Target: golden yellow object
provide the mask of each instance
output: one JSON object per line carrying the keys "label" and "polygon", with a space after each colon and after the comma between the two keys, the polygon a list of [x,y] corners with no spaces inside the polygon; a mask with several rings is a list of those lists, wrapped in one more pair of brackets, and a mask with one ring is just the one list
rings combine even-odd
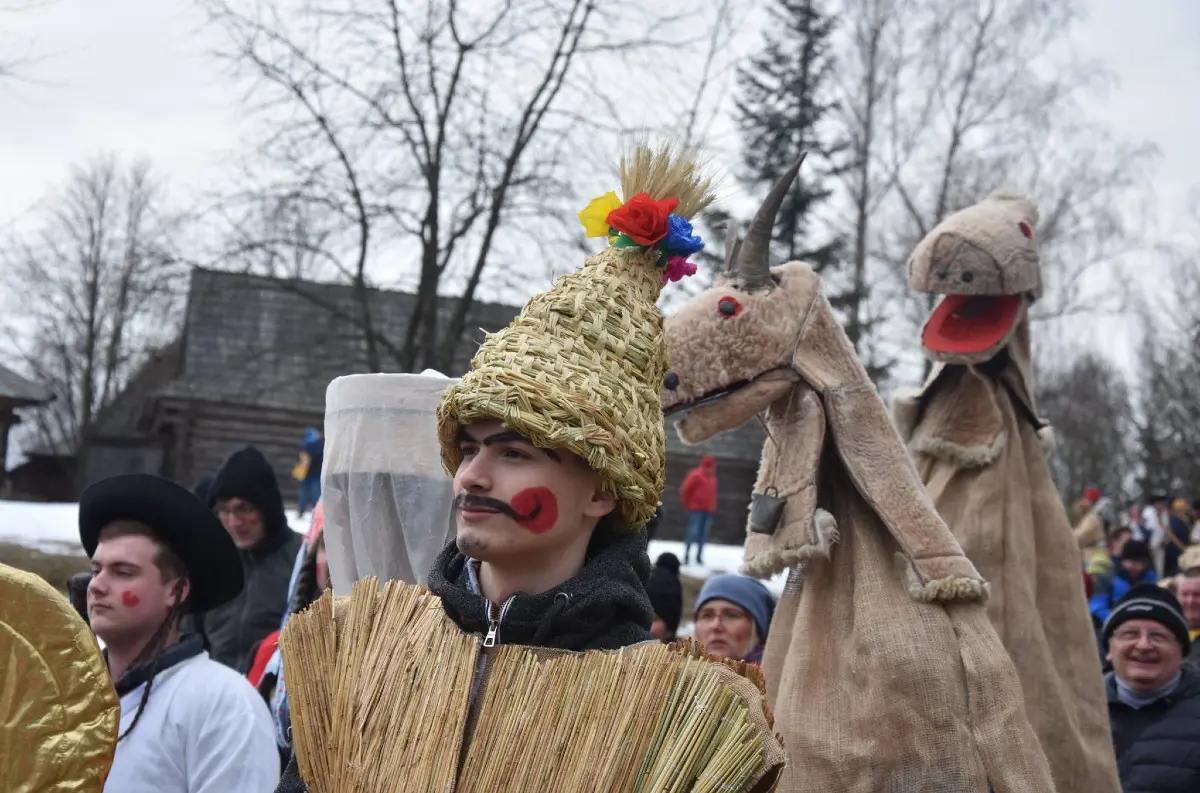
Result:
{"label": "golden yellow object", "polygon": [[67,600],[38,576],[0,564],[0,773],[0,790],[9,793],[100,793],[111,768],[118,735],[120,706],[95,637]]}

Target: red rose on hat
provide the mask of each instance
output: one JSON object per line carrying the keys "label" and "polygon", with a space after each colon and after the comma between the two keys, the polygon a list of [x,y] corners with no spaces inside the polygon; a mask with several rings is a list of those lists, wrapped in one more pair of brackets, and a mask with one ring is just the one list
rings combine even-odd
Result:
{"label": "red rose on hat", "polygon": [[640,193],[634,196],[621,207],[610,212],[606,220],[614,230],[624,234],[641,246],[653,246],[665,237],[669,230],[669,217],[679,204],[678,199],[653,200],[647,193]]}

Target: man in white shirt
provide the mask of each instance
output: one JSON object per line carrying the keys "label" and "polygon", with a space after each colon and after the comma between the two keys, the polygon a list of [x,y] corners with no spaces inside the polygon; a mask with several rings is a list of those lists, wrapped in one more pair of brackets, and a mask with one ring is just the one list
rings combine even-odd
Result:
{"label": "man in white shirt", "polygon": [[266,793],[274,789],[281,771],[269,711],[249,682],[232,670],[210,659],[201,635],[180,635],[180,620],[187,612],[208,610],[235,597],[243,587],[242,566],[235,545],[215,515],[187,489],[160,477],[135,473],[102,480],[85,490],[79,505],[80,540],[92,563],[92,578],[87,590],[87,610],[93,632],[105,643],[108,668],[121,702],[119,738],[106,793]]}
{"label": "man in white shirt", "polygon": [[1148,505],[1142,511],[1142,524],[1153,555],[1155,569],[1162,575],[1165,547],[1168,540],[1165,527],[1167,518],[1166,511],[1168,496],[1161,493],[1156,493],[1150,497]]}

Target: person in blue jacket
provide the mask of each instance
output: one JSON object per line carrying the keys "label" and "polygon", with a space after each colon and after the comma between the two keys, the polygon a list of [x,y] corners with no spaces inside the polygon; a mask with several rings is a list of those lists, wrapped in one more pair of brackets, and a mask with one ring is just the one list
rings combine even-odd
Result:
{"label": "person in blue jacket", "polygon": [[298,517],[303,517],[310,509],[314,509],[321,496],[321,475],[323,466],[324,448],[324,440],[319,429],[311,427],[306,430],[304,441],[300,446],[300,450],[306,459],[306,463],[303,475],[299,482]]}
{"label": "person in blue jacket", "polygon": [[1139,540],[1130,540],[1125,543],[1120,556],[1119,563],[1111,572],[1095,577],[1093,592],[1089,602],[1089,607],[1092,614],[1102,621],[1107,619],[1118,601],[1135,585],[1143,583],[1158,583],[1158,575],[1154,569],[1150,548],[1146,542]]}

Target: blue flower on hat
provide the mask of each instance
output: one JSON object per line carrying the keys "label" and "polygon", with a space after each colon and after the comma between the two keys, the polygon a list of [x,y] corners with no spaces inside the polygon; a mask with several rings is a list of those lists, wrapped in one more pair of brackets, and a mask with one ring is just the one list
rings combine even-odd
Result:
{"label": "blue flower on hat", "polygon": [[668,233],[664,242],[664,250],[669,257],[676,256],[685,258],[702,250],[705,242],[699,236],[694,234],[692,225],[688,219],[672,213],[668,219]]}

